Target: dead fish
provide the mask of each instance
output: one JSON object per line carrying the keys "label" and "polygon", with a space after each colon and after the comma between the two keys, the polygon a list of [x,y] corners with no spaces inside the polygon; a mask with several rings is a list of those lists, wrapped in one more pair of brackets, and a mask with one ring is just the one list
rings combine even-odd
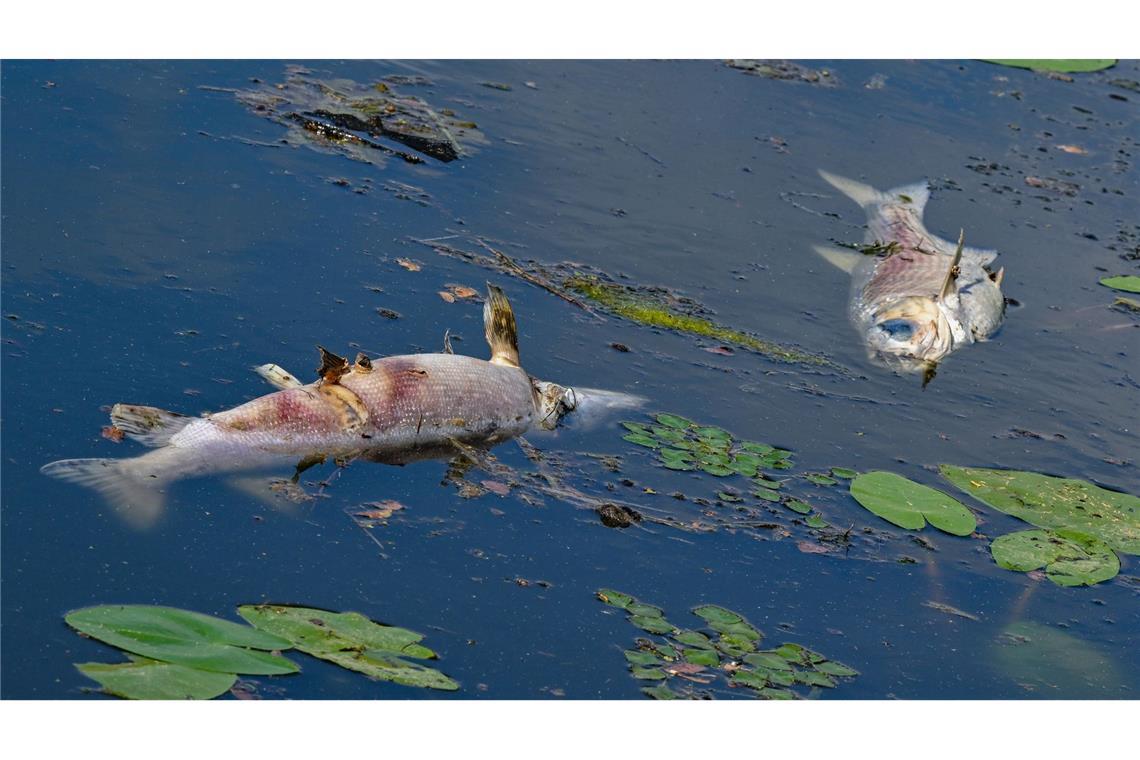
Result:
{"label": "dead fish", "polygon": [[447,353],[392,356],[373,361],[361,353],[353,364],[319,346],[322,360],[317,381],[303,385],[294,375],[271,363],[255,370],[280,390],[219,413],[193,417],[150,407],[117,403],[111,410],[111,423],[128,437],[156,450],[130,459],[66,459],[42,466],[41,473],[98,490],[128,521],[144,528],[162,512],[165,488],[174,481],[196,476],[296,464],[297,472],[326,459],[363,459],[395,464],[456,453],[465,446],[488,447],[535,429],[553,429],[567,413],[637,406],[643,399],[628,394],[568,387],[534,378],[519,365],[516,322],[510,303],[500,289],[491,285],[484,309],[485,334],[492,352],[489,360]]}
{"label": "dead fish", "polygon": [[828,261],[852,275],[851,317],[866,343],[871,360],[904,371],[924,372],[924,383],[932,378],[938,362],[960,347],[988,339],[999,329],[1005,315],[1005,300],[1000,289],[1005,269],[991,270],[997,251],[964,246],[962,234],[955,245],[927,231],[921,218],[931,191],[926,181],[881,192],[868,185],[819,170],[822,178],[862,206],[867,214],[866,244],[874,244],[873,250],[863,253],[816,245],[814,249]]}

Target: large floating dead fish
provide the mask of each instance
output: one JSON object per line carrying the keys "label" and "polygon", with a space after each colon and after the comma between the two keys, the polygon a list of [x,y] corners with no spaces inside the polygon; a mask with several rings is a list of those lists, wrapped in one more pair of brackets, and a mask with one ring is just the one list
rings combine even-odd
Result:
{"label": "large floating dead fish", "polygon": [[852,274],[851,316],[866,343],[872,360],[907,371],[922,371],[929,381],[939,361],[958,348],[991,337],[1004,321],[1005,301],[1000,289],[1005,270],[991,271],[990,266],[998,252],[963,246],[961,235],[956,245],[931,234],[925,227],[921,217],[930,192],[926,181],[881,192],[870,186],[820,170],[821,177],[865,208],[868,220],[865,242],[874,245],[875,255],[819,246],[815,249],[832,264]]}
{"label": "large floating dead fish", "polygon": [[326,458],[360,458],[394,464],[451,454],[465,446],[487,447],[520,435],[534,427],[552,429],[568,411],[637,405],[642,400],[635,396],[591,389],[573,389],[533,378],[519,366],[515,317],[508,301],[499,289],[491,285],[484,309],[485,334],[493,353],[489,361],[450,353],[394,356],[372,361],[360,354],[354,364],[321,348],[320,379],[307,385],[272,363],[256,370],[280,390],[226,411],[194,418],[151,407],[116,404],[110,413],[114,426],[131,438],[157,450],[129,459],[72,459],[53,462],[40,469],[45,474],[96,489],[133,524],[148,525],[160,514],[164,497],[163,489],[173,481],[205,474],[296,464],[298,469]]}

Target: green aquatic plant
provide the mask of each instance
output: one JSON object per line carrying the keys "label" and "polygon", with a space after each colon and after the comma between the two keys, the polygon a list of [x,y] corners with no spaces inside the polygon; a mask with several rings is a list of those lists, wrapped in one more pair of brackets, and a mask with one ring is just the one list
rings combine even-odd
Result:
{"label": "green aquatic plant", "polygon": [[1004,66],[1059,73],[1085,73],[1098,71],[1106,69],[1116,64],[1116,59],[982,59],[987,62]]}
{"label": "green aquatic plant", "polygon": [[1122,275],[1099,279],[1100,284],[1113,289],[1134,293],[1140,293],[1140,276],[1130,275]]}
{"label": "green aquatic plant", "polygon": [[1003,535],[991,543],[991,553],[996,563],[1004,568],[1021,572],[1028,572],[1044,568],[1047,577],[1059,586],[1091,585],[1114,578],[1120,570],[1119,559],[1109,546],[1097,538],[1069,530],[1027,530]]}
{"label": "green aquatic plant", "polygon": [[435,653],[419,644],[422,634],[376,623],[357,613],[335,613],[307,608],[272,605],[245,606],[238,610],[254,627],[176,608],[145,605],[105,605],[75,610],[64,617],[76,631],[127,652],[129,663],[81,663],[76,666],[80,672],[98,682],[106,693],[129,699],[209,699],[222,695],[235,685],[238,674],[275,676],[297,673],[301,668],[278,652],[293,648],[378,679],[407,685],[449,690],[459,688],[455,682],[435,669],[408,662],[402,658],[435,659]]}
{"label": "green aquatic plant", "polygon": [[976,529],[976,521],[972,513],[962,504],[948,495],[891,472],[875,471],[858,475],[850,484],[850,493],[861,505],[873,513],[900,527],[911,530],[921,530],[928,522],[934,527],[945,532],[960,536],[970,535]]}
{"label": "green aquatic plant", "polygon": [[605,281],[596,276],[576,275],[564,279],[561,287],[580,295],[607,311],[640,324],[708,338],[750,350],[781,362],[838,368],[831,360],[796,348],[761,339],[748,333],[719,324],[701,315],[684,313],[650,289],[640,289]]}
{"label": "green aquatic plant", "polygon": [[[624,656],[632,677],[652,684],[641,688],[644,695],[657,699],[710,695],[712,689],[730,690],[763,699],[792,699],[804,695],[797,690],[805,687],[836,688],[843,679],[851,679],[859,675],[858,671],[796,643],[785,643],[773,649],[762,649],[763,634],[739,613],[718,605],[706,604],[695,607],[690,611],[703,621],[703,629],[684,629],[666,620],[660,608],[642,604],[632,595],[610,589],[596,591],[599,601],[625,612],[634,625],[659,637],[655,639],[637,638],[634,649],[624,650]],[[657,621],[650,630],[645,624],[646,618]],[[694,694],[695,687],[704,687],[704,694]]]}
{"label": "green aquatic plant", "polygon": [[1140,554],[1140,498],[1128,494],[1105,489],[1083,480],[1055,477],[1032,472],[962,467],[944,464],[939,467],[942,475],[960,489],[993,508],[1043,529],[1075,531],[1099,539],[1116,551],[1131,554]]}

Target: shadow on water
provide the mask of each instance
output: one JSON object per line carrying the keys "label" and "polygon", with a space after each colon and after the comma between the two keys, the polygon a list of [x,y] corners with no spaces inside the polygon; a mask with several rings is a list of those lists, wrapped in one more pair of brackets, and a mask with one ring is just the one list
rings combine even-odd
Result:
{"label": "shadow on water", "polygon": [[[100,437],[111,403],[138,402],[191,415],[228,408],[262,394],[251,366],[311,367],[314,344],[378,356],[439,350],[446,330],[457,353],[483,354],[481,304],[455,295],[491,279],[509,293],[518,317],[523,363],[534,375],[646,397],[646,411],[674,413],[794,452],[796,475],[838,467],[891,470],[950,492],[935,470],[940,463],[1023,469],[1088,480],[1138,494],[1136,316],[1116,308],[1100,277],[1136,272],[1140,241],[1136,218],[1136,62],[1064,80],[977,62],[819,61],[760,77],[719,62],[587,62],[307,63],[304,88],[284,62],[5,62],[3,328],[3,697],[74,698],[90,685],[72,665],[108,655],[103,645],[76,637],[61,621],[68,609],[113,602],[172,605],[232,619],[237,604],[272,601],[359,612],[427,633],[465,698],[642,698],[621,654],[633,638],[629,623],[593,598],[596,588],[618,588],[677,614],[704,602],[735,609],[771,638],[801,642],[859,670],[859,677],[821,695],[845,698],[1135,697],[1140,584],[1135,557],[1121,554],[1121,575],[1091,588],[1065,588],[993,565],[988,540],[1025,524],[967,499],[979,522],[973,537],[899,530],[864,511],[838,486],[795,485],[847,545],[823,546],[803,514],[719,497],[744,493],[730,478],[663,467],[650,451],[623,440],[619,421],[647,419],[634,411],[504,444],[464,472],[445,461],[311,468],[289,488],[290,467],[238,488],[211,477],[171,485],[164,517],[145,534],[124,525],[94,494],[40,476],[43,463],[65,457],[133,456],[139,449]],[[812,245],[862,243],[864,212],[818,178],[819,167],[882,188],[931,179],[925,222],[932,233],[1000,251],[1005,294],[1019,303],[994,339],[954,353],[929,386],[872,365],[847,318],[848,278],[815,255]],[[480,241],[531,272],[573,266],[632,289],[651,287],[733,333],[824,358],[840,370],[778,361],[713,333],[640,323],[604,303],[587,310],[535,283],[417,241],[488,253]],[[263,694],[301,698],[440,697],[313,663],[304,680],[265,680]],[[367,505],[393,499],[404,507],[381,520],[359,520]]]}

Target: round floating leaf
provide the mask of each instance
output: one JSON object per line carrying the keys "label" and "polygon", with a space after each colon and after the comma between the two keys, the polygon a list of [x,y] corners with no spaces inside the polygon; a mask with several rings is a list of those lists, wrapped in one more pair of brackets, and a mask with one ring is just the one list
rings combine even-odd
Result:
{"label": "round floating leaf", "polygon": [[799,514],[807,515],[814,509],[810,504],[801,500],[794,498],[788,498],[784,503],[788,508]]}
{"label": "round floating leaf", "polygon": [[683,460],[665,460],[662,464],[667,469],[683,471],[692,471],[696,469],[695,465]]}
{"label": "round floating leaf", "polygon": [[779,502],[782,498],[780,492],[767,488],[758,488],[752,491],[752,494],[758,498],[772,502]]}
{"label": "round floating leaf", "polygon": [[746,663],[755,667],[767,670],[775,670],[790,671],[792,667],[788,660],[776,654],[770,653],[755,653],[747,655],[744,659]]}
{"label": "round floating leaf", "polygon": [[1028,69],[1038,71],[1047,71],[1061,73],[1085,73],[1098,71],[1109,68],[1116,64],[1116,59],[982,59],[987,62],[1004,66]]}
{"label": "round floating leaf", "polygon": [[180,609],[145,605],[104,605],[77,610],[65,615],[66,622],[80,632],[116,647],[148,658],[213,672],[261,675],[278,675],[298,672],[299,668],[288,659],[262,650],[288,649],[291,644],[288,640],[232,622]]}
{"label": "round floating leaf", "polygon": [[635,602],[635,598],[621,592],[610,589],[601,589],[596,592],[597,599],[611,606],[617,607],[621,609],[626,609]]}
{"label": "round floating leaf", "polygon": [[622,436],[623,440],[642,446],[649,448],[656,448],[660,445],[657,439],[643,433],[630,433]]}
{"label": "round floating leaf", "polygon": [[685,433],[669,427],[661,426],[655,426],[650,429],[653,435],[665,441],[680,441],[685,439]]}
{"label": "round floating leaf", "polygon": [[655,606],[641,603],[631,603],[626,609],[631,615],[649,617],[663,617],[663,611],[659,608]]}
{"label": "round floating leaf", "polygon": [[1044,567],[1047,575],[1054,583],[1063,586],[1092,585],[1115,577],[1120,570],[1119,559],[1108,545],[1096,538],[1074,531],[1027,530],[1001,536],[991,544],[991,553],[999,566],[1016,571],[1027,572]]}
{"label": "round floating leaf", "polygon": [[1118,290],[1134,293],[1140,293],[1140,276],[1130,275],[1101,278],[1100,284]]}
{"label": "round floating leaf", "polygon": [[708,667],[718,667],[720,659],[719,654],[713,649],[691,648],[683,650],[682,655],[685,661],[691,663]]}
{"label": "round floating leaf", "polygon": [[812,514],[804,521],[809,528],[820,529],[828,527],[830,525],[818,514]]}
{"label": "round floating leaf", "polygon": [[781,470],[791,469],[795,464],[789,460],[785,460],[775,461],[771,466],[772,469],[776,469]]}
{"label": "round floating leaf", "polygon": [[658,616],[640,616],[634,615],[629,618],[630,622],[634,625],[648,632],[662,635],[670,633],[675,629],[669,622]]}
{"label": "round floating leaf", "polygon": [[655,414],[655,419],[660,423],[675,429],[684,430],[695,426],[695,423],[685,418],[675,415],[665,413]]}
{"label": "round floating leaf", "polygon": [[632,665],[645,666],[653,666],[658,664],[662,661],[653,653],[639,650],[625,650],[624,654],[627,661]]}
{"label": "round floating leaf", "polygon": [[631,432],[634,433],[649,434],[650,426],[644,423],[622,421],[621,425]]}
{"label": "round floating leaf", "polygon": [[837,685],[831,678],[824,674],[819,672],[808,670],[796,671],[795,680],[800,683],[813,686],[828,688],[833,688]]}
{"label": "round floating leaf", "polygon": [[702,605],[693,609],[692,612],[710,623],[725,625],[738,624],[744,622],[743,617],[732,611],[716,605]]}
{"label": "round floating leaf", "polygon": [[709,463],[711,464],[702,464],[701,469],[707,473],[719,477],[723,477],[734,474],[734,472],[730,467],[718,464]]}
{"label": "round floating leaf", "polygon": [[77,669],[86,676],[98,682],[107,693],[127,699],[153,700],[211,699],[226,693],[237,680],[236,674],[207,671],[175,664],[140,658],[133,662],[114,664],[89,663],[77,664]]}
{"label": "round floating leaf", "polygon": [[694,458],[694,454],[690,451],[682,449],[670,448],[662,448],[658,453],[661,458],[665,460],[669,460],[690,461]]}
{"label": "round floating leaf", "polygon": [[739,670],[733,674],[731,682],[735,685],[740,685],[759,690],[765,688],[768,684],[768,679],[766,674],[745,670]]}
{"label": "round floating leaf", "polygon": [[765,455],[775,450],[774,447],[768,444],[755,442],[746,441],[741,443],[741,448],[749,452],[761,455]]}
{"label": "round floating leaf", "polygon": [[666,684],[659,684],[656,686],[643,688],[642,693],[656,700],[671,700],[677,698],[677,694],[670,689]]}
{"label": "round floating leaf", "polygon": [[773,684],[781,686],[790,686],[794,684],[796,679],[793,670],[789,668],[788,670],[771,669],[766,671],[770,682]]}
{"label": "round floating leaf", "polygon": [[1140,555],[1140,498],[1127,494],[1104,489],[1082,480],[1054,477],[1030,472],[961,467],[941,465],[942,474],[959,488],[995,509],[1019,518],[1039,528],[1074,530],[1100,539],[1117,551]]}
{"label": "round floating leaf", "polygon": [[837,662],[831,661],[824,661],[814,665],[816,671],[832,676],[839,677],[854,677],[860,674],[859,672],[847,666]]}
{"label": "round floating leaf", "polygon": [[832,467],[830,470],[831,475],[837,478],[848,480],[854,479],[859,473],[855,470],[847,468],[837,467]]}
{"label": "round floating leaf", "polygon": [[827,486],[836,485],[838,481],[829,476],[817,473],[809,473],[802,476],[806,479],[816,485]]}
{"label": "round floating leaf", "polygon": [[969,535],[976,529],[976,521],[973,515],[964,505],[942,492],[917,483],[891,472],[876,471],[861,474],[850,483],[850,493],[862,506],[878,516],[902,528],[914,530],[923,528],[928,520],[932,526],[945,532],[961,536]]}
{"label": "round floating leaf", "polygon": [[648,680],[663,680],[669,677],[662,669],[654,667],[650,668],[637,666],[631,666],[631,672],[634,678]]}
{"label": "round floating leaf", "polygon": [[730,433],[718,427],[711,426],[705,427],[697,427],[694,432],[701,439],[719,443],[732,441],[732,437]]}
{"label": "round floating leaf", "polygon": [[734,633],[722,633],[717,642],[717,647],[723,651],[728,652],[742,656],[743,653],[755,651],[755,643],[759,638],[758,634],[754,637],[746,634],[733,632]]}
{"label": "round floating leaf", "polygon": [[408,662],[386,651],[368,650],[363,652],[348,651],[309,653],[347,669],[359,672],[373,679],[393,682],[408,686],[453,691],[459,689],[459,684],[438,670],[415,663]]}
{"label": "round floating leaf", "polygon": [[677,642],[686,646],[707,649],[711,648],[712,644],[707,636],[699,631],[685,630],[677,634],[673,637]]}

